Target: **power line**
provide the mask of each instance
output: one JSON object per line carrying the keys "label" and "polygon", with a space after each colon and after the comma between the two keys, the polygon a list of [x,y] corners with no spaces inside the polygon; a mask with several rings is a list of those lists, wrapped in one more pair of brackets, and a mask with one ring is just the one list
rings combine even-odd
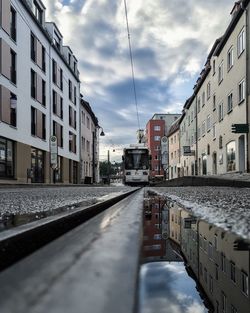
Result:
{"label": "power line", "polygon": [[126,0],[124,0],[125,13],[126,19],[127,30],[128,36],[128,40],[130,56],[131,67],[132,77],[133,85],[134,95],[135,103],[137,118],[138,125],[138,129],[140,129],[140,122],[138,108],[137,95],[136,90],[135,79],[134,68],[133,59],[131,43],[130,32],[128,20],[127,5]]}

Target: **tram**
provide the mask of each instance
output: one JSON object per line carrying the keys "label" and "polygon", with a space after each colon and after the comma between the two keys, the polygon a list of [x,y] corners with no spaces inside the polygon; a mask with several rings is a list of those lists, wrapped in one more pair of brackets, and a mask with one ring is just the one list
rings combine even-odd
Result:
{"label": "tram", "polygon": [[123,154],[123,183],[126,185],[149,185],[150,165],[150,156],[148,148],[143,144],[131,144],[129,147],[124,149]]}

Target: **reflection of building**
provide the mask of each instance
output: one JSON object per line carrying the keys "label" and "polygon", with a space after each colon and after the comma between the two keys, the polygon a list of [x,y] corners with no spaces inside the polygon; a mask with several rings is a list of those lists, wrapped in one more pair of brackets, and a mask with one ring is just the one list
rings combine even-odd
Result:
{"label": "reflection of building", "polygon": [[205,222],[199,220],[198,224],[199,234],[199,280],[206,293],[213,304],[215,308],[215,312],[249,312],[250,305],[249,292],[249,255],[250,251],[240,251],[234,250],[234,242],[239,238],[231,233],[227,233],[218,227],[212,226]]}
{"label": "reflection of building", "polygon": [[90,104],[82,99],[81,100],[81,183],[92,183],[99,182],[99,144],[98,140],[99,136],[99,131],[98,120],[95,115],[91,108]]}
{"label": "reflection of building", "polygon": [[162,167],[161,158],[162,158],[161,153],[161,140],[163,136],[167,133],[170,126],[180,115],[178,114],[155,114],[148,122],[146,126],[146,142],[149,149],[152,157],[151,164],[151,176],[153,177],[156,175],[164,175],[164,171]]}
{"label": "reflection of building", "polygon": [[143,251],[143,257],[146,262],[151,260],[156,261],[164,260],[178,262],[182,260],[178,254],[174,251],[168,238],[169,232],[169,214],[167,206],[165,206],[165,198],[159,196],[153,195],[155,196],[150,196],[144,200],[144,218],[143,222],[144,226]]}
{"label": "reflection of building", "polygon": [[[213,306],[216,312],[220,313],[231,312],[235,313],[240,312],[248,312],[250,307],[249,288],[249,278],[250,256],[249,248],[250,244],[237,236],[196,218],[187,210],[181,208],[176,204],[168,202],[170,217],[170,238],[180,244],[181,250],[187,262],[188,267],[191,268]],[[178,222],[180,216],[180,226]]]}
{"label": "reflection of building", "polygon": [[53,182],[53,175],[50,166],[50,138],[53,134],[57,137],[58,151],[57,169],[54,177],[57,181],[65,183],[77,183],[79,178],[78,171],[80,158],[79,149],[79,102],[80,88],[79,73],[77,67],[77,60],[69,47],[63,45],[63,37],[55,24],[45,22],[45,8],[41,0],[5,0],[0,2],[0,100],[0,179],[14,180],[18,182],[26,182],[27,176],[31,177],[32,182]]}
{"label": "reflection of building", "polygon": [[170,239],[171,239],[177,243],[180,244],[181,240],[180,229],[181,215],[181,211],[179,207],[176,204],[172,203],[171,204],[169,210],[169,233],[170,231],[169,235]]}

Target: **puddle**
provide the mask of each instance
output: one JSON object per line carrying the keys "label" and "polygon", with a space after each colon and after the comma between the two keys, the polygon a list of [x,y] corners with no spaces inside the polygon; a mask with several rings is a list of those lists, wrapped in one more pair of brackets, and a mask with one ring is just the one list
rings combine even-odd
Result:
{"label": "puddle", "polygon": [[139,280],[138,305],[137,313],[229,313],[250,312],[249,286],[250,243],[233,234],[199,219],[192,215],[188,211],[147,189],[144,201],[144,233],[142,251],[142,258]]}

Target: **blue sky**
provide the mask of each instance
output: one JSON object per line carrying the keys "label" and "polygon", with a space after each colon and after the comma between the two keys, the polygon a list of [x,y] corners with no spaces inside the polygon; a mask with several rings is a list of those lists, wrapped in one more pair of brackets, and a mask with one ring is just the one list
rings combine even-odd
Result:
{"label": "blue sky", "polygon": [[[204,64],[208,53],[216,38],[222,35],[230,21],[230,12],[234,2],[229,0],[127,0],[128,14],[134,60],[136,84],[141,128],[144,128],[148,120],[156,113],[180,113],[185,100],[192,94],[193,86]],[[119,160],[122,146],[136,141],[137,122],[133,91],[123,0],[43,0],[47,10],[47,20],[56,22],[64,37],[64,44],[70,45],[79,62],[79,69],[81,73],[82,93],[87,101],[89,101],[105,132],[106,136],[101,138],[101,158],[105,158],[107,149],[117,149],[111,155],[112,159]]]}

